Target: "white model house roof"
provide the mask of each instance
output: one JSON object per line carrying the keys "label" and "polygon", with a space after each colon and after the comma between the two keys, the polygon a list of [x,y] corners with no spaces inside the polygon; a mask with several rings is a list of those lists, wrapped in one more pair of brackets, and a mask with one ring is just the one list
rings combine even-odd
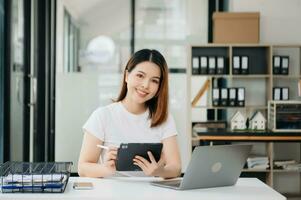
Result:
{"label": "white model house roof", "polygon": [[250,121],[257,120],[257,121],[262,120],[266,122],[266,120],[262,113],[258,111],[256,111],[250,119]]}
{"label": "white model house roof", "polygon": [[233,116],[231,119],[231,121],[240,120],[241,119],[245,120],[245,116],[239,111],[237,111]]}

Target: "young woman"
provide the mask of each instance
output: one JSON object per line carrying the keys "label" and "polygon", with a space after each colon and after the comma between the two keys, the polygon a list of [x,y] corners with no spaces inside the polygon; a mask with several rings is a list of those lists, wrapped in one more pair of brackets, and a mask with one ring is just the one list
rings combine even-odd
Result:
{"label": "young woman", "polygon": [[[116,101],[108,106],[102,107],[94,111],[83,127],[84,132],[85,132],[78,164],[78,172],[80,176],[95,177],[104,177],[116,175],[116,171],[115,162],[117,154],[117,148],[120,143],[164,143],[160,160],[157,163],[150,151],[147,153],[151,162],[144,158],[139,156],[134,157],[133,163],[141,168],[144,174],[148,176],[157,176],[165,178],[170,178],[179,176],[181,171],[181,164],[178,146],[176,138],[177,133],[173,117],[168,113],[168,71],[166,62],[163,56],[156,50],[143,49],[135,53],[128,62],[125,71],[121,91]],[[99,144],[109,146],[109,150],[104,150],[96,147]]]}

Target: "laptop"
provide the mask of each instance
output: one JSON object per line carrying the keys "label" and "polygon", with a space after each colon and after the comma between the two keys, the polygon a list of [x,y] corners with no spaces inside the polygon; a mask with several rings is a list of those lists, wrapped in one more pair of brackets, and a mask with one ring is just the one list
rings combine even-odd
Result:
{"label": "laptop", "polygon": [[251,150],[252,146],[253,145],[240,144],[236,145],[227,145],[205,146],[199,146],[194,149],[192,156],[183,178],[172,180],[167,180],[151,182],[152,185],[180,190],[196,189],[201,188],[219,187],[224,186],[229,186],[234,185],[237,181],[240,175],[242,169]]}

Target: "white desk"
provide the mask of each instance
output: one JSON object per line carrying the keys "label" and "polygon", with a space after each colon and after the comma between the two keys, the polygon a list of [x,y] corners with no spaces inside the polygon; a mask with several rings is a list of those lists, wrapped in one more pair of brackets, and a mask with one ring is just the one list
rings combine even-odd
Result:
{"label": "white desk", "polygon": [[[53,194],[49,193],[41,194],[42,193],[30,194],[31,193],[0,194],[0,199],[55,199],[90,200],[95,199],[100,200],[136,200],[147,199],[152,200],[156,199],[161,200],[194,200],[207,199],[214,200],[218,199],[229,200],[242,200],[240,199],[249,200],[284,200],[286,198],[262,182],[255,178],[240,178],[235,186],[214,188],[180,191],[164,188],[156,187],[149,184],[150,178],[125,178],[99,179],[85,178],[71,177],[64,193],[57,193]],[[74,190],[72,187],[74,181],[90,181],[94,183],[94,190]]]}

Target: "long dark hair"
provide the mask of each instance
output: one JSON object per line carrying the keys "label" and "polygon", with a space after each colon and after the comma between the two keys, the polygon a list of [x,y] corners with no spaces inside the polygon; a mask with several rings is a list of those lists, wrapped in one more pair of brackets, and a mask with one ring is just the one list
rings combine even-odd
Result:
{"label": "long dark hair", "polygon": [[120,93],[116,101],[122,101],[126,97],[127,91],[127,84],[125,80],[126,78],[126,71],[129,73],[135,68],[137,64],[147,61],[151,62],[159,66],[161,74],[159,88],[156,95],[151,99],[144,103],[148,108],[150,112],[151,123],[151,127],[155,127],[161,124],[167,120],[168,114],[168,69],[167,64],[163,56],[158,51],[154,50],[146,49],[142,49],[133,54],[129,60],[126,66],[124,73],[123,81]]}

